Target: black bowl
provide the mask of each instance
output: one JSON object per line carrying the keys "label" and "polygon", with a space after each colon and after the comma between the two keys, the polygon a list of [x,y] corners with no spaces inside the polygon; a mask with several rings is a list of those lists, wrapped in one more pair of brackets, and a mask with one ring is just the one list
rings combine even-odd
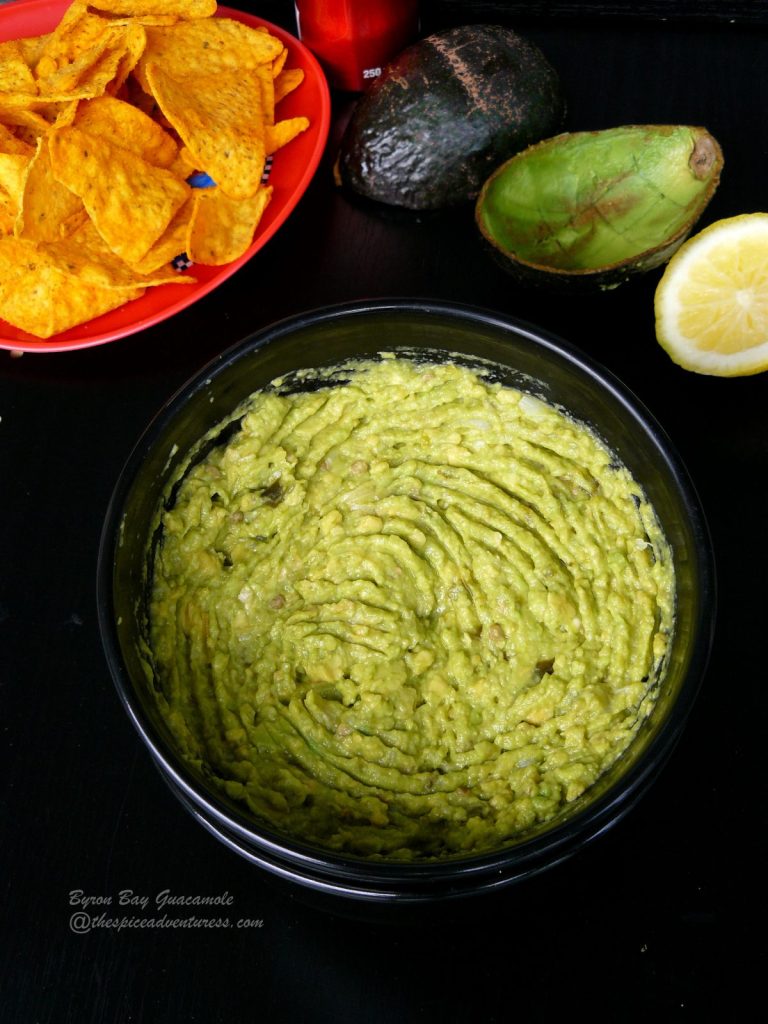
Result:
{"label": "black bowl", "polygon": [[[448,898],[491,889],[531,876],[563,860],[621,818],[648,787],[675,746],[698,690],[710,651],[714,620],[714,569],[708,530],[689,476],[660,426],[621,383],[577,350],[537,329],[490,313],[442,303],[395,300],[359,303],[317,310],[283,321],[255,333],[205,367],[166,404],[136,445],[115,488],[102,534],[98,572],[99,621],[107,658],[121,701],[171,789],[206,829],[235,851],[269,871],[320,891],[371,900],[413,902]],[[493,852],[429,862],[389,863],[337,855],[280,834],[258,822],[243,806],[229,800],[179,755],[154,698],[152,672],[144,655],[147,573],[153,519],[166,488],[195,444],[255,390],[294,369],[337,364],[345,359],[399,348],[431,350],[433,359],[493,360],[504,382],[562,406],[594,429],[628,468],[652,502],[673,552],[677,588],[676,627],[658,699],[627,751],[597,783],[552,821]]]}

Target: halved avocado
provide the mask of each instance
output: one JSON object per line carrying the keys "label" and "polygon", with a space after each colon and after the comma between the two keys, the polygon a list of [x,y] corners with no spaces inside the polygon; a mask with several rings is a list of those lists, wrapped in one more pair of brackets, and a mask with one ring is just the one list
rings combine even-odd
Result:
{"label": "halved avocado", "polygon": [[476,204],[476,222],[482,234],[501,257],[502,264],[522,279],[543,284],[574,284],[607,288],[615,287],[631,276],[665,263],[685,239],[716,191],[723,163],[722,150],[713,136],[702,126],[622,126],[601,131],[566,133],[536,143],[501,165],[484,184]]}

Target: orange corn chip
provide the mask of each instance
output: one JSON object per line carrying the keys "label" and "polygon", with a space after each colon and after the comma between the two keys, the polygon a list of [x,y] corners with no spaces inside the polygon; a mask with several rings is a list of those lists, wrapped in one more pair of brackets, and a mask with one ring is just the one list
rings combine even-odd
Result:
{"label": "orange corn chip", "polygon": [[[143,49],[144,29],[138,25],[128,26],[108,26],[97,43],[81,52],[74,60],[39,78],[40,97],[52,100],[65,100],[73,98],[90,98],[101,95],[120,70],[127,67],[126,76]],[[46,59],[45,55],[38,63],[38,68]]]}
{"label": "orange corn chip", "polygon": [[262,118],[265,124],[273,124],[275,113],[275,97],[274,80],[272,76],[271,69],[268,65],[262,65],[254,69],[254,73],[258,79],[261,90],[262,110]]}
{"label": "orange corn chip", "polygon": [[276,78],[274,83],[275,103],[279,103],[282,99],[300,85],[304,78],[304,71],[300,68],[286,69],[280,72]]}
{"label": "orange corn chip", "polygon": [[12,235],[16,216],[13,204],[9,197],[3,191],[0,187],[0,238],[7,236]]}
{"label": "orange corn chip", "polygon": [[125,24],[126,30],[123,53],[113,80],[108,85],[108,91],[114,95],[121,89],[130,74],[134,69],[142,55],[146,44],[146,33],[144,27],[137,22],[132,21]]}
{"label": "orange corn chip", "polygon": [[163,113],[176,130],[200,168],[210,175],[227,195],[240,199],[252,197],[259,188],[265,160],[261,118],[261,90],[259,80],[253,71],[227,71],[205,76],[195,75],[177,79],[170,76],[158,65],[150,64],[146,70],[151,90]]}
{"label": "orange corn chip", "polygon": [[9,94],[36,95],[37,91],[37,86],[32,73],[22,52],[19,40],[12,40],[0,43],[0,95]]}
{"label": "orange corn chip", "polygon": [[44,35],[33,37],[25,37],[18,40],[21,55],[30,68],[34,68],[42,50],[47,44],[50,38],[50,33]]}
{"label": "orange corn chip", "polygon": [[50,148],[53,171],[59,181],[81,198],[95,227],[113,251],[130,263],[140,260],[166,229],[176,211],[189,196],[189,187],[165,169],[153,166],[136,154],[113,144],[107,140],[73,127],[50,133]]}
{"label": "orange corn chip", "polygon": [[26,154],[0,152],[0,235],[13,234],[30,157]]}
{"label": "orange corn chip", "polygon": [[17,106],[6,105],[3,97],[0,97],[0,122],[16,130],[24,128],[36,136],[45,133],[50,127],[50,123],[39,110],[33,110],[29,101],[25,104]]}
{"label": "orange corn chip", "polygon": [[39,138],[37,150],[28,167],[15,232],[18,237],[33,241],[56,241],[70,234],[86,219],[87,215],[81,199],[56,179],[52,169],[47,136]]}
{"label": "orange corn chip", "polygon": [[216,18],[203,21],[185,22],[169,28],[147,29],[146,49],[136,68],[136,76],[146,91],[150,91],[146,74],[147,67],[151,64],[160,65],[164,72],[176,78],[194,74],[206,75],[214,72],[251,69],[264,65],[270,66],[273,59],[278,56],[283,48],[281,42],[269,34],[257,31],[239,22],[226,18]]}
{"label": "orange corn chip", "polygon": [[253,197],[243,200],[235,200],[228,197],[218,188],[197,189],[194,195],[195,212],[186,248],[189,258],[195,262],[210,265],[222,265],[240,257],[248,248],[252,242],[255,230],[272,196],[273,187],[261,187]]}
{"label": "orange corn chip", "polygon": [[0,153],[16,153],[26,155],[31,157],[34,152],[34,148],[26,141],[0,122]]}
{"label": "orange corn chip", "polygon": [[135,106],[111,96],[103,96],[80,102],[74,123],[76,127],[93,135],[102,137],[125,149],[132,151],[156,167],[170,168],[176,159],[179,147],[173,138],[159,125]]}
{"label": "orange corn chip", "polygon": [[272,62],[272,72],[273,78],[276,78],[283,70],[288,54],[288,49],[284,47],[280,53]]}
{"label": "orange corn chip", "polygon": [[182,146],[179,150],[178,154],[174,162],[169,169],[173,171],[176,176],[185,180],[198,170],[195,160],[189,150]]}
{"label": "orange corn chip", "polygon": [[76,0],[67,9],[53,32],[49,35],[38,55],[34,66],[35,74],[38,79],[46,77],[74,62],[85,53],[101,43],[104,33],[109,27],[109,21],[90,13],[84,0]]}
{"label": "orange corn chip", "polygon": [[84,283],[100,287],[127,290],[173,283],[191,284],[196,281],[193,276],[181,274],[166,262],[166,266],[159,270],[145,271],[128,264],[109,249],[91,222],[87,221],[67,239],[57,242],[40,244],[39,248],[41,261],[61,271],[75,276]]}
{"label": "orange corn chip", "polygon": [[14,326],[41,338],[47,338],[100,315],[144,293],[143,289],[125,290],[88,285],[44,262],[41,266],[40,252],[34,243],[25,240],[0,237],[0,316]]}
{"label": "orange corn chip", "polygon": [[66,127],[72,124],[78,109],[80,101],[75,99],[58,104],[58,111],[51,127],[56,128]]}
{"label": "orange corn chip", "polygon": [[309,121],[306,117],[300,116],[280,121],[273,125],[265,125],[264,132],[264,142],[267,155],[270,155],[283,146],[309,127]]}
{"label": "orange corn chip", "polygon": [[101,11],[117,15],[134,17],[151,16],[172,16],[185,19],[207,18],[213,15],[217,8],[216,0],[89,0],[90,6]]}
{"label": "orange corn chip", "polygon": [[0,186],[11,199],[19,203],[22,195],[29,165],[31,158],[29,154],[0,152]]}
{"label": "orange corn chip", "polygon": [[[176,257],[186,251],[189,231],[195,209],[194,190],[193,194],[178,210],[164,233],[141,260],[131,264],[132,269],[141,274],[151,274],[166,266]],[[178,271],[173,271],[178,279]]]}
{"label": "orange corn chip", "polygon": [[131,22],[147,27],[166,27],[178,23],[179,19],[177,16],[170,14],[150,14],[134,16],[128,16],[112,15],[104,12],[112,24],[124,24]]}

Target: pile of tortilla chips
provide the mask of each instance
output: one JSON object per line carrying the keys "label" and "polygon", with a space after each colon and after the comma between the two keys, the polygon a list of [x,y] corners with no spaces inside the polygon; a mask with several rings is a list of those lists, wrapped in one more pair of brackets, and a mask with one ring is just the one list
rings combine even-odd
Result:
{"label": "pile of tortilla chips", "polygon": [[[216,0],[74,0],[50,35],[0,42],[0,317],[24,331],[45,339],[140,296],[147,287],[195,280],[173,268],[171,260],[185,252],[191,262],[222,266],[246,252],[273,191],[261,182],[267,158],[310,125],[304,116],[275,122],[275,105],[302,81],[303,71],[284,67],[288,51],[266,28],[254,29],[230,18],[214,17]],[[193,175],[206,175],[211,187],[192,188]]]}

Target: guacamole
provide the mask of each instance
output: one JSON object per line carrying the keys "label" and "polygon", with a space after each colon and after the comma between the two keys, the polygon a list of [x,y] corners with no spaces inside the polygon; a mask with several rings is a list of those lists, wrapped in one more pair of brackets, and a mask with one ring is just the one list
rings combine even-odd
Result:
{"label": "guacamole", "polygon": [[671,554],[652,508],[639,485],[593,433],[541,399],[494,382],[492,375],[456,364],[422,363],[391,355],[348,367],[328,381],[308,375],[306,388],[277,383],[252,396],[215,443],[175,482],[162,511],[152,561],[148,638],[161,709],[182,753],[219,788],[277,831],[335,851],[377,858],[414,859],[487,851],[552,818],[593,784],[627,747],[653,704],[673,624],[674,582]]}

